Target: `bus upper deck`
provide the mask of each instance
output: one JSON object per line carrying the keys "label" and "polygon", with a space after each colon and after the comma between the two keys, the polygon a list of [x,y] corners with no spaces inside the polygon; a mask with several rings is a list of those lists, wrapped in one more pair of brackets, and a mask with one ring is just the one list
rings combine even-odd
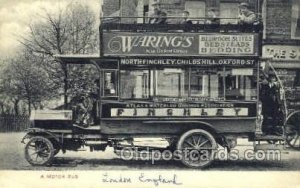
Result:
{"label": "bus upper deck", "polygon": [[[166,21],[164,24],[160,24],[150,23],[149,20],[154,17],[123,17],[117,16],[111,17],[107,16],[101,18],[100,31],[100,35],[102,31],[120,30],[131,32],[139,31],[140,32],[144,31],[149,32],[171,31],[180,32],[186,31],[197,32],[258,32],[262,32],[263,26],[262,22],[259,18],[252,23],[247,24],[239,22],[239,18],[214,18],[214,21],[211,21],[211,18],[203,17],[191,17],[188,23],[183,23],[179,21],[183,17],[170,16],[165,18],[170,22]],[[136,19],[138,21],[132,21]]]}

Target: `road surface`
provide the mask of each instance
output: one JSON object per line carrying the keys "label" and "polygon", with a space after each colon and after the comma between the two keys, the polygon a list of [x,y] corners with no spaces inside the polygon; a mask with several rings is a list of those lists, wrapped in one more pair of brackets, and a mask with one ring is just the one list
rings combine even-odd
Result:
{"label": "road surface", "polygon": [[[156,161],[153,165],[151,161],[137,160],[126,161],[121,159],[114,153],[112,148],[108,147],[105,152],[97,152],[99,151],[90,152],[88,148],[84,151],[73,152],[68,150],[66,154],[59,153],[56,157],[51,165],[43,167],[34,167],[27,163],[24,157],[24,145],[20,142],[25,133],[0,133],[0,170],[48,170],[52,171],[73,170],[190,170],[182,165],[179,161]],[[217,160],[208,168],[204,170],[209,171],[296,171],[300,170],[300,152],[288,150],[281,153],[281,160],[266,160],[262,161],[256,160],[249,160],[240,159],[235,161],[225,160]],[[247,142],[246,140],[238,140],[238,146],[235,148],[239,151],[244,151],[252,148],[252,143]]]}

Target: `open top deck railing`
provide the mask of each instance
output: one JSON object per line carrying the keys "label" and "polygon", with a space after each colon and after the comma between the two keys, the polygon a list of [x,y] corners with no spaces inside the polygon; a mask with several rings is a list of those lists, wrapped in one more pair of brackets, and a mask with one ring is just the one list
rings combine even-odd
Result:
{"label": "open top deck railing", "polygon": [[263,26],[261,19],[249,24],[240,23],[239,18],[216,18],[200,17],[191,17],[187,19],[193,23],[182,23],[183,18],[181,17],[169,16],[165,18],[167,20],[163,23],[149,23],[149,20],[155,18],[162,18],[160,17],[125,17],[115,16],[113,17],[102,17],[101,22],[100,29],[105,30],[117,30],[133,32],[136,31],[145,31],[152,32],[169,31],[200,32],[204,32],[208,31],[215,32],[262,32]]}

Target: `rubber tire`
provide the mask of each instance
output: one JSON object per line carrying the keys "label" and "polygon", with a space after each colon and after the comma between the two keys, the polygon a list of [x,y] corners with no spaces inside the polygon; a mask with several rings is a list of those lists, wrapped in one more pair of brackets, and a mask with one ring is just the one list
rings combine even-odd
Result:
{"label": "rubber tire", "polygon": [[[180,150],[182,149],[182,145],[187,137],[191,136],[193,134],[198,133],[204,135],[209,139],[212,144],[212,148],[218,149],[217,148],[217,143],[213,135],[207,131],[202,129],[193,129],[186,132],[182,135],[178,141],[177,145],[177,149]],[[208,162],[203,165],[192,165],[185,160],[183,156],[181,162],[186,166],[190,168],[197,168],[201,169],[206,167],[210,165],[213,161],[214,160],[214,156],[210,156],[212,157],[212,160],[208,160]]]}
{"label": "rubber tire", "polygon": [[[49,139],[42,136],[33,136],[28,142],[25,147],[25,158],[27,161],[29,163],[34,166],[43,166],[49,164],[50,164],[54,157],[55,150],[52,143]],[[36,141],[40,141],[44,143],[49,151],[49,155],[46,160],[45,160],[42,162],[37,162],[33,161],[29,155],[28,150],[29,145]]]}

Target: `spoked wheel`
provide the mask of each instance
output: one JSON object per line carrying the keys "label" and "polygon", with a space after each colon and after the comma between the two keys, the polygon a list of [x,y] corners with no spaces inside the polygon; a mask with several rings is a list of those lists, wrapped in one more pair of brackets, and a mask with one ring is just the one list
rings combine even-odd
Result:
{"label": "spoked wheel", "polygon": [[217,148],[217,144],[214,137],[208,132],[204,130],[200,129],[195,129],[187,132],[182,135],[179,140],[177,145],[177,149],[182,152],[182,163],[187,166],[193,168],[203,168],[211,164],[214,159],[214,152]]}
{"label": "spoked wheel", "polygon": [[292,148],[298,150],[300,150],[300,112],[297,112],[288,118],[285,128],[286,138],[286,143]]}
{"label": "spoked wheel", "polygon": [[37,166],[47,165],[46,164],[50,163],[54,156],[55,149],[54,149],[53,145],[50,140],[44,137],[40,136],[34,136],[36,137],[32,137],[26,145],[25,148],[25,156],[26,160],[32,165]]}

